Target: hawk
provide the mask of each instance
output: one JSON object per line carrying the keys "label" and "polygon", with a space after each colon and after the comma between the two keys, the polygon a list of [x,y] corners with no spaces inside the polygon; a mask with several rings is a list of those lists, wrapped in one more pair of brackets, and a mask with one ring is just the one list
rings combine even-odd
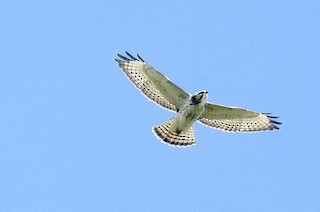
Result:
{"label": "hawk", "polygon": [[127,57],[117,53],[119,59],[115,59],[119,66],[124,72],[131,82],[149,99],[166,109],[177,113],[175,117],[159,125],[152,128],[153,132],[161,141],[173,146],[177,146],[184,147],[194,145],[196,142],[194,132],[193,123],[197,121],[204,125],[229,132],[249,132],[280,129],[276,126],[282,123],[272,120],[279,117],[273,116],[269,113],[261,113],[235,107],[224,106],[208,102],[207,99],[208,91],[204,90],[192,95],[186,92],[172,82],[165,76],[156,70],[147,63],[137,54],[137,58],[126,52]]}

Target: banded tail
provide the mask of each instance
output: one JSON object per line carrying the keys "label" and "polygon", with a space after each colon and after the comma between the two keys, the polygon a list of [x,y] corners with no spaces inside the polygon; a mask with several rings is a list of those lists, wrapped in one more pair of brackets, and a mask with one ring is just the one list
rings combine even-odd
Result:
{"label": "banded tail", "polygon": [[172,146],[184,147],[193,145],[196,143],[195,139],[193,126],[190,127],[187,131],[179,133],[175,132],[172,132],[171,127],[173,123],[174,119],[171,119],[159,125],[152,128],[156,136],[164,142]]}

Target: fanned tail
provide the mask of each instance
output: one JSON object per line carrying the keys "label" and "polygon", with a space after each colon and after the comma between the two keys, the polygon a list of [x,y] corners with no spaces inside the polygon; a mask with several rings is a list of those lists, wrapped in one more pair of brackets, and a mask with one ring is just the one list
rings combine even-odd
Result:
{"label": "fanned tail", "polygon": [[195,139],[193,126],[190,127],[187,131],[178,133],[176,132],[172,132],[171,130],[171,126],[174,119],[171,119],[159,125],[152,128],[156,136],[164,142],[172,146],[185,147],[193,145],[196,143]]}

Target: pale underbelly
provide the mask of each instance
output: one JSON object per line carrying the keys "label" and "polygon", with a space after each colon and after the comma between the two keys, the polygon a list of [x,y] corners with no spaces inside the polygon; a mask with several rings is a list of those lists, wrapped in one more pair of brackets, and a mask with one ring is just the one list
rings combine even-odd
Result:
{"label": "pale underbelly", "polygon": [[175,132],[180,133],[188,130],[193,124],[200,116],[203,112],[204,110],[204,106],[202,105],[190,105],[190,106],[185,109],[186,110],[179,111],[176,116],[172,126],[171,125],[171,130],[173,130]]}

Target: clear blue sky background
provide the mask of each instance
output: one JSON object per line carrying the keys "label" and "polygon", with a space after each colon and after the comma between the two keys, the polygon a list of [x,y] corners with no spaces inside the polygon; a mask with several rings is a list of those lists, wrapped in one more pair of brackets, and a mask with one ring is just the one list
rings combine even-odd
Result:
{"label": "clear blue sky background", "polygon": [[[0,2],[0,211],[8,212],[13,211],[177,211],[320,211],[320,143],[319,135],[320,5],[319,1],[306,0],[270,1],[109,1],[13,1]],[[250,134],[230,134],[195,124],[197,145],[188,149],[172,148],[160,142],[152,134],[151,127],[165,121],[174,116],[146,99],[134,88],[113,60],[117,54],[125,52],[138,53],[149,63],[191,94],[206,88],[209,92],[209,100],[216,103],[247,108],[280,116],[281,130]]]}

